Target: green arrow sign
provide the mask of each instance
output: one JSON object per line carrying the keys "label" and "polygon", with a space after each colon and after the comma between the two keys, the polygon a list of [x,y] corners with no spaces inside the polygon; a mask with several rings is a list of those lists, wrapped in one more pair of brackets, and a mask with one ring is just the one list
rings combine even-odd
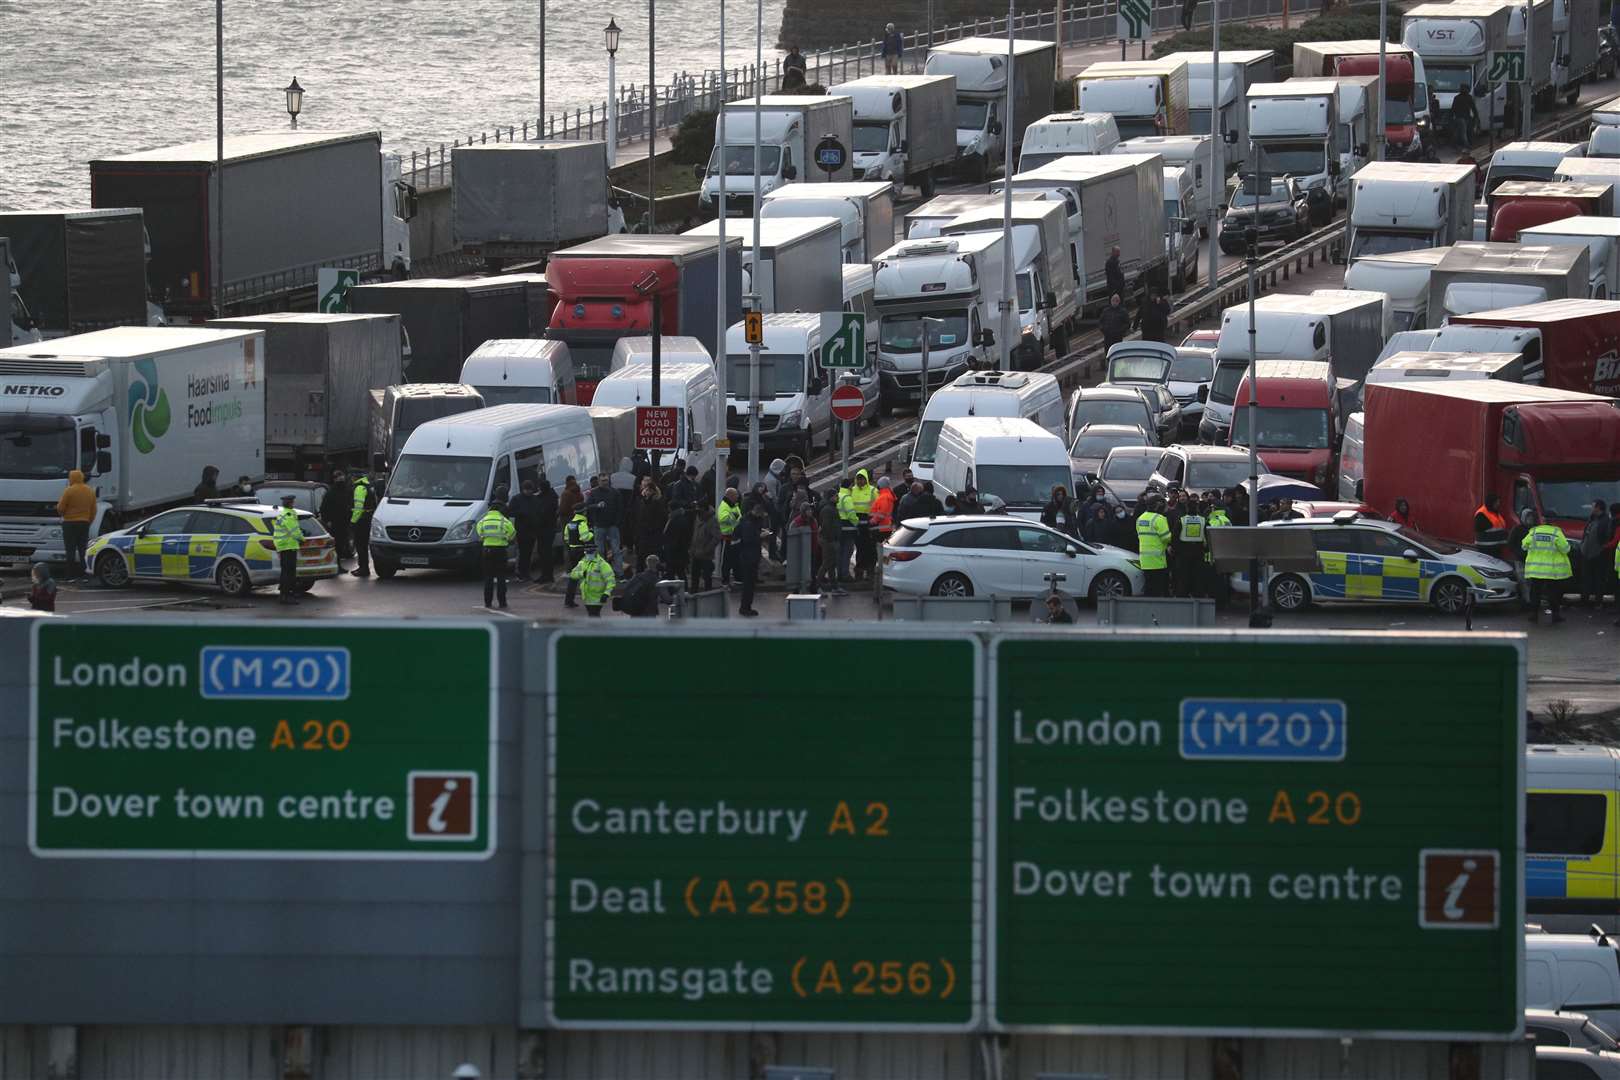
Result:
{"label": "green arrow sign", "polygon": [[1489,55],[1487,82],[1491,84],[1512,83],[1520,83],[1526,81],[1526,66],[1525,53],[1523,49],[1493,50]]}
{"label": "green arrow sign", "polygon": [[843,313],[838,331],[824,345],[822,352],[822,367],[828,369],[860,369],[866,367],[865,317],[858,313]]}
{"label": "green arrow sign", "polygon": [[204,624],[155,625],[151,622],[41,623],[36,628],[33,677],[31,847],[41,857],[333,858],[477,859],[494,853],[496,661],[489,627],[438,623],[406,629],[345,620],[342,627],[211,621]]}
{"label": "green arrow sign", "polygon": [[[563,633],[553,640],[550,772],[552,878],[547,953],[551,1020],[560,1027],[832,1027],[966,1028],[978,1017],[977,937],[981,746],[976,691],[979,646],[968,637],[929,637],[852,637],[846,632],[771,636]],[[874,671],[913,673],[902,708],[866,680],[843,678],[851,655]],[[753,675],[739,682],[704,675],[719,654]],[[607,670],[667,673],[602,690],[601,673]]]}
{"label": "green arrow sign", "polygon": [[349,311],[348,290],[359,283],[359,270],[323,267],[317,269],[318,310],[323,313],[345,313]]}
{"label": "green arrow sign", "polygon": [[992,647],[994,722],[992,1020],[1012,1027],[1043,1030],[1162,1028],[1176,1031],[1300,1035],[1358,1032],[1446,1039],[1513,1036],[1522,1024],[1522,642],[1505,638],[1470,644],[1414,638],[1399,644],[1302,635],[1283,640],[1143,635],[1110,639],[1000,638]]}
{"label": "green arrow sign", "polygon": [[1150,36],[1151,28],[1151,15],[1150,0],[1120,0],[1117,16],[1117,39],[1130,41],[1143,40]]}

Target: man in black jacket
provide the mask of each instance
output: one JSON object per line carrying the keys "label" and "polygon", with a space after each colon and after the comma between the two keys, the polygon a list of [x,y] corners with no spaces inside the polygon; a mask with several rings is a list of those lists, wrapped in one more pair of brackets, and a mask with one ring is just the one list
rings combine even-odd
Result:
{"label": "man in black jacket", "polygon": [[542,476],[538,481],[535,497],[535,542],[539,571],[534,580],[543,583],[553,583],[555,570],[554,547],[558,527],[559,497],[547,478]]}
{"label": "man in black jacket", "polygon": [[512,520],[516,530],[516,572],[519,579],[526,580],[530,578],[531,556],[539,529],[537,486],[533,480],[524,480],[520,487],[520,493],[508,502],[507,516]]}
{"label": "man in black jacket", "polygon": [[1140,306],[1137,317],[1137,322],[1141,329],[1143,340],[1163,343],[1168,341],[1168,328],[1171,310],[1170,302],[1160,291],[1157,284],[1149,287],[1147,300]]}
{"label": "man in black jacket", "polygon": [[1099,317],[1099,327],[1104,339],[1105,349],[1123,340],[1130,329],[1130,316],[1123,304],[1121,294],[1117,291],[1112,293],[1108,307],[1104,308]]}
{"label": "man in black jacket", "polygon": [[1125,275],[1122,268],[1120,256],[1121,252],[1119,246],[1114,246],[1105,264],[1106,282],[1109,293],[1124,296],[1127,292]]}
{"label": "man in black jacket", "polygon": [[741,584],[739,615],[746,617],[755,617],[759,614],[753,607],[753,603],[761,556],[761,544],[765,527],[768,520],[766,504],[756,500],[733,532],[733,542],[736,573]]}
{"label": "man in black jacket", "polygon": [[340,563],[352,556],[350,517],[353,499],[352,490],[342,470],[334,470],[331,481],[321,501],[317,516],[334,540]]}

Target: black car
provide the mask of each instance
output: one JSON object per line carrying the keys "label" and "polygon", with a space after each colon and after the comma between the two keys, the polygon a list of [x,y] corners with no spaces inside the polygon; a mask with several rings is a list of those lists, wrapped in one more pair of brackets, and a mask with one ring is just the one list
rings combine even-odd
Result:
{"label": "black car", "polygon": [[1310,212],[1307,195],[1292,177],[1273,177],[1257,196],[1254,177],[1249,176],[1233,187],[1229,205],[1220,225],[1219,246],[1226,254],[1236,254],[1244,250],[1246,229],[1252,226],[1257,230],[1259,243],[1276,242],[1287,243],[1302,237],[1310,230]]}

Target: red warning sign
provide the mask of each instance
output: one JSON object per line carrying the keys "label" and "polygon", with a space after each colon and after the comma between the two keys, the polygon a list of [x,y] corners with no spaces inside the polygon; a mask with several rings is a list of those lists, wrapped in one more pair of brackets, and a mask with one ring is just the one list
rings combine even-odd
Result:
{"label": "red warning sign", "polygon": [[651,451],[674,451],[679,449],[678,433],[678,408],[666,406],[637,406],[636,411],[636,426],[635,449]]}

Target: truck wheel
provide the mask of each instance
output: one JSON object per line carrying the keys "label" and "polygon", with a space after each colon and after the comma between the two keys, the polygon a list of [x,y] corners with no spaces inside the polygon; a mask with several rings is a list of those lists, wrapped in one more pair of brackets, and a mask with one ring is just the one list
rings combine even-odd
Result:
{"label": "truck wheel", "polygon": [[919,185],[922,195],[924,201],[934,198],[936,182],[935,181],[934,170],[931,168],[922,174]]}
{"label": "truck wheel", "polygon": [[397,564],[385,562],[381,560],[374,560],[372,568],[377,578],[384,580],[391,579],[396,573],[399,568]]}
{"label": "truck wheel", "polygon": [[123,555],[115,551],[106,551],[99,556],[95,564],[96,575],[101,584],[110,588],[123,588],[130,586],[131,578],[129,566]]}
{"label": "truck wheel", "polygon": [[221,563],[216,571],[216,585],[227,595],[237,598],[245,598],[253,592],[253,583],[245,566],[232,558]]}

